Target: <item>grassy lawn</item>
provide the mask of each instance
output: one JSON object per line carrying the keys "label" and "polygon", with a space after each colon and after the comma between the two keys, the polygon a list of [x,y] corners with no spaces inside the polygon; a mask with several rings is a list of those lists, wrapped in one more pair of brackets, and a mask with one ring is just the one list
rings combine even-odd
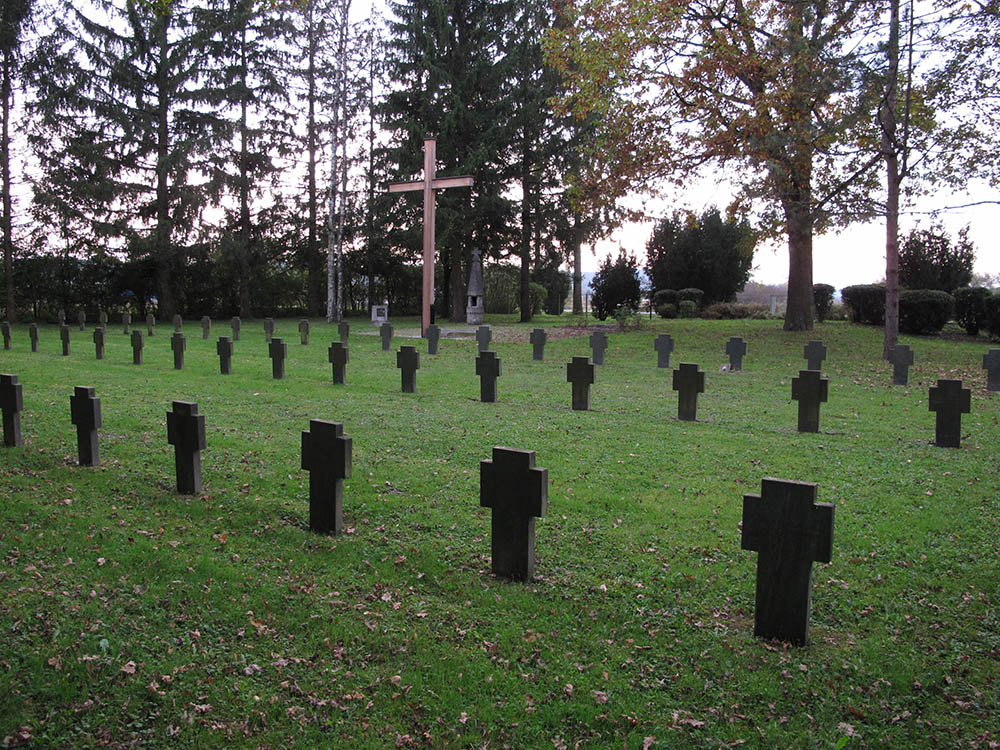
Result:
{"label": "grassy lawn", "polygon": [[[480,404],[474,341],[441,340],[439,356],[427,357],[425,343],[397,338],[387,354],[365,321],[353,321],[346,386],[333,386],[326,350],[337,328],[314,320],[310,346],[298,344],[297,320],[279,320],[276,333],[288,343],[285,380],[274,381],[260,321],[244,321],[229,377],[220,375],[215,341],[230,328],[217,321],[207,341],[197,321],[187,322],[186,370],[173,371],[169,326],[161,324],[137,367],[119,324],[109,328],[104,361],[95,361],[91,332],[74,331],[71,356],[62,358],[57,327],[42,327],[39,354],[30,353],[27,326],[15,326],[13,351],[0,351],[0,371],[17,374],[24,388],[23,447],[0,449],[0,736],[5,744],[45,747],[720,747],[835,747],[996,747],[1000,728],[1000,394],[987,394],[981,362],[988,343],[903,337],[917,356],[908,387],[891,386],[891,366],[881,360],[881,330],[829,322],[808,333],[784,333],[778,321],[647,321],[640,331],[613,334],[586,412],[572,412],[565,363],[590,351],[585,337],[550,338],[544,362],[532,362],[530,343],[494,340],[502,364],[497,403]],[[741,500],[768,476],[818,483],[818,501],[836,504],[833,561],[813,566],[812,645],[798,650],[752,637],[756,554],[740,550]],[[536,522],[536,580],[526,586],[490,575],[490,511],[479,507],[479,464],[497,444],[531,450],[549,475],[549,513]],[[353,476],[344,482],[344,536],[326,537],[308,531],[308,475],[300,469],[300,436],[311,418],[339,421],[353,441]],[[172,400],[195,400],[208,423],[201,496],[176,495],[165,417]],[[825,340],[830,391],[817,434],[799,434],[790,384],[810,338]],[[927,390],[939,377],[960,378],[973,392],[960,449],[936,448]],[[697,362],[707,374],[696,423],[678,422],[669,371],[657,369],[653,338],[664,331],[675,337],[671,364]],[[102,401],[101,467],[78,467],[68,401],[75,385],[93,385]],[[394,351],[409,342],[422,351],[416,394],[402,394]],[[749,341],[743,373],[720,373],[726,341],[737,334]],[[493,318],[525,336],[531,327]]]}

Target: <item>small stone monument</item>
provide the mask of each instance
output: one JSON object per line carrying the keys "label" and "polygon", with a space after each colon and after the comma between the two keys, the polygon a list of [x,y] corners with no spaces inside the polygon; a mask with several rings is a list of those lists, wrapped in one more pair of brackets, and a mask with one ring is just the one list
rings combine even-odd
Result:
{"label": "small stone monument", "polygon": [[547,334],[545,330],[540,328],[533,329],[529,339],[532,346],[532,355],[533,361],[544,361],[544,350],[547,340]]}
{"label": "small stone monument", "polygon": [[97,360],[104,360],[105,340],[105,329],[102,327],[96,327],[93,332],[93,339],[95,346],[95,355]]}
{"label": "small stone monument", "polygon": [[992,392],[1000,392],[1000,349],[992,348],[987,354],[983,356],[983,367],[987,372],[987,391]]}
{"label": "small stone monument", "polygon": [[758,552],[756,583],[754,636],[762,638],[783,640],[804,647],[808,642],[812,580],[812,562],[830,563],[832,556],[834,505],[827,503],[816,503],[817,484],[767,478],[762,481],[761,494],[744,494],[743,503],[741,549]]}
{"label": "small stone monument", "polygon": [[535,468],[535,452],[494,446],[491,460],[483,460],[480,465],[481,488],[479,505],[492,509],[491,528],[491,567],[494,575],[525,581],[533,579],[535,558],[534,527],[535,518],[544,516],[547,509],[547,468]]}
{"label": "small stone monument", "polygon": [[308,319],[301,319],[298,326],[298,330],[300,334],[301,342],[300,340],[301,345],[309,345],[310,323]]}
{"label": "small stone monument", "polygon": [[487,325],[482,325],[477,330],[475,337],[478,347],[479,352],[489,351],[492,336],[491,327]]}
{"label": "small stone monument", "polygon": [[501,361],[494,352],[490,351],[480,352],[476,360],[476,374],[480,377],[481,391],[481,403],[492,403],[496,401],[497,379],[501,374]]}
{"label": "small stone monument", "polygon": [[233,343],[229,337],[220,337],[217,342],[217,352],[220,362],[220,374],[225,375],[232,374],[231,360],[233,352]]}
{"label": "small stone monument", "polygon": [[138,329],[132,332],[131,337],[131,344],[133,351],[133,365],[141,365],[143,361],[144,333]]}
{"label": "small stone monument", "polygon": [[106,328],[108,321],[108,314],[103,310],[99,312],[98,319],[99,326]]}
{"label": "small stone monument", "polygon": [[940,447],[950,447],[959,448],[961,439],[961,414],[971,412],[971,389],[963,388],[961,380],[945,379],[938,379],[936,386],[929,388],[929,410],[936,412],[935,444]]}
{"label": "small stone monument", "polygon": [[393,334],[393,327],[389,322],[385,322],[380,326],[379,333],[381,339],[382,347],[382,351],[391,351],[391,341]]}
{"label": "small stone monument", "polygon": [[272,338],[268,347],[269,355],[272,360],[272,373],[273,379],[283,379],[285,372],[285,360],[287,353],[287,346],[281,338]]}
{"label": "small stone monument", "polygon": [[68,325],[62,324],[60,327],[60,337],[62,345],[62,356],[70,356],[70,329]]}
{"label": "small stone monument", "polygon": [[670,368],[670,357],[674,349],[674,342],[672,338],[669,334],[662,334],[655,339],[654,348],[657,353],[657,368]]}
{"label": "small stone monument", "polygon": [[697,405],[698,395],[705,391],[705,373],[699,370],[697,364],[681,363],[679,369],[673,370],[672,389],[678,392],[678,419],[682,421],[697,421]]}
{"label": "small stone monument", "polygon": [[167,412],[167,423],[168,443],[175,447],[175,467],[177,491],[182,494],[196,494],[202,490],[201,466],[200,451],[206,449],[205,416],[198,414],[198,406],[195,402],[173,401],[172,412]]}
{"label": "small stone monument", "polygon": [[206,315],[201,318],[202,335],[202,339],[205,340],[209,339],[211,331],[211,318]]}
{"label": "small stone monument", "polygon": [[156,319],[154,314],[150,313],[146,315],[146,325],[148,334],[151,338],[155,335],[155,331]]}
{"label": "small stone monument", "polygon": [[371,311],[371,326],[380,326],[388,322],[388,306],[387,302],[382,304],[372,306]]}
{"label": "small stone monument", "polygon": [[64,310],[59,310],[57,315],[58,321],[58,325],[64,325],[66,321],[66,315]]}
{"label": "small stone monument", "polygon": [[80,310],[77,317],[78,319],[79,330],[81,331],[85,330],[86,320],[86,315],[84,311]]}
{"label": "small stone monument", "polygon": [[310,420],[310,430],[302,432],[301,468],[309,472],[309,511],[310,527],[313,531],[336,535],[342,533],[342,503],[343,479],[351,477],[352,451],[352,439],[343,435],[343,424],[322,420]]}
{"label": "small stone monument", "polygon": [[71,420],[77,431],[78,455],[78,463],[83,466],[96,466],[100,464],[98,436],[98,429],[102,426],[101,415],[101,404],[100,399],[95,397],[95,388],[86,386],[75,386],[74,395],[70,397],[71,405]]}
{"label": "small stone monument", "polygon": [[590,387],[595,381],[595,367],[590,361],[588,357],[576,356],[567,365],[567,382],[572,383],[572,410],[589,410],[589,403]]}
{"label": "small stone monument", "polygon": [[130,335],[131,318],[131,314],[128,312],[124,312],[122,315],[123,335]]}
{"label": "small stone monument", "polygon": [[438,354],[438,348],[441,330],[439,326],[435,324],[431,324],[426,329],[425,334],[428,344],[428,355],[434,356]]}
{"label": "small stone monument", "polygon": [[22,385],[18,383],[17,375],[9,374],[0,374],[0,409],[2,413],[4,446],[13,447],[23,445],[20,420],[20,414],[23,409]]}
{"label": "small stone monument", "polygon": [[908,385],[908,378],[909,368],[914,362],[914,354],[908,345],[895,345],[890,352],[889,359],[893,366],[893,385]]}
{"label": "small stone monument", "polygon": [[416,393],[416,372],[419,368],[419,354],[414,346],[402,346],[397,354],[397,366],[401,371],[402,392],[407,393]]}
{"label": "small stone monument", "polygon": [[181,314],[174,314],[172,320],[175,332],[182,332],[183,320]]}
{"label": "small stone monument", "polygon": [[184,334],[179,331],[175,331],[171,338],[171,347],[173,354],[174,369],[179,370],[183,370],[184,366],[184,355],[186,347],[186,340]]}
{"label": "small stone monument", "polygon": [[269,317],[264,319],[264,325],[265,339],[268,344],[273,339],[274,332],[275,322],[273,318]]}
{"label": "small stone monument", "polygon": [[742,371],[742,361],[747,352],[747,345],[744,339],[740,337],[732,337],[727,344],[725,351],[730,360],[730,371]]}
{"label": "small stone monument", "polygon": [[0,330],[2,330],[3,344],[5,350],[11,350],[11,326],[10,322],[5,320],[0,325]]}
{"label": "small stone monument", "polygon": [[350,325],[345,321],[341,321],[338,325],[338,331],[341,343],[348,344],[350,331]]}
{"label": "small stone monument", "polygon": [[34,354],[38,352],[38,328],[37,324],[33,323],[29,325],[29,336],[31,344],[31,350]]}
{"label": "small stone monument", "polygon": [[593,363],[596,365],[603,365],[605,360],[605,354],[608,347],[608,337],[604,332],[598,331],[591,334],[589,338],[589,342],[593,355]]}
{"label": "small stone monument", "polygon": [[466,312],[468,325],[479,325],[483,323],[485,310],[484,303],[484,287],[481,255],[479,250],[473,250],[467,292],[467,307]]}
{"label": "small stone monument", "polygon": [[804,348],[803,355],[807,361],[807,370],[821,371],[823,363],[827,354],[827,349],[823,342],[818,340],[810,340]]}
{"label": "small stone monument", "polygon": [[820,370],[799,370],[799,376],[792,379],[792,399],[798,401],[798,432],[819,432],[820,404],[828,401],[828,393],[829,379],[821,375]]}
{"label": "small stone monument", "polygon": [[349,360],[349,355],[348,346],[342,342],[332,342],[328,352],[328,359],[332,366],[332,374],[333,384],[338,385],[345,385],[346,366]]}
{"label": "small stone monument", "polygon": [[240,340],[240,335],[241,321],[238,316],[234,316],[231,320],[232,340],[235,342]]}

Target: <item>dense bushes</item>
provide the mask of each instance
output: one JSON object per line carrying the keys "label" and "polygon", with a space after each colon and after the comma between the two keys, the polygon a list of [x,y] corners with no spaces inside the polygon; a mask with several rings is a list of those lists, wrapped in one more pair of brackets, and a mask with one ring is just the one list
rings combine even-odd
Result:
{"label": "dense bushes", "polygon": [[986,299],[985,306],[984,327],[992,339],[996,340],[1000,340],[1000,293],[996,293]]}
{"label": "dense bushes", "polygon": [[683,288],[677,292],[679,302],[690,301],[694,303],[696,310],[701,308],[702,301],[705,295],[704,291],[698,288]]}
{"label": "dense bushes", "polygon": [[591,282],[593,312],[598,319],[604,320],[618,308],[623,307],[635,310],[639,309],[641,292],[637,261],[634,255],[628,255],[623,248],[614,262],[609,255],[602,261],[599,270]]}
{"label": "dense bushes", "polygon": [[851,320],[856,323],[866,323],[876,325],[884,325],[885,313],[885,286],[881,284],[847,286],[841,290],[842,302],[850,309]]}
{"label": "dense bushes", "polygon": [[962,287],[955,290],[952,294],[955,304],[955,318],[959,325],[971,336],[976,336],[980,330],[986,328],[987,301],[992,295],[991,290],[983,287]]}
{"label": "dense bushes", "polygon": [[937,290],[901,290],[899,300],[899,329],[901,333],[912,334],[936,334],[941,330],[951,317],[954,307],[954,299],[950,294]]}
{"label": "dense bushes", "polygon": [[813,286],[814,303],[816,312],[817,319],[821,322],[828,318],[833,302],[834,287],[828,284],[824,284],[820,283]]}
{"label": "dense bushes", "polygon": [[769,315],[768,305],[732,302],[712,304],[703,311],[702,316],[707,319],[766,319]]}

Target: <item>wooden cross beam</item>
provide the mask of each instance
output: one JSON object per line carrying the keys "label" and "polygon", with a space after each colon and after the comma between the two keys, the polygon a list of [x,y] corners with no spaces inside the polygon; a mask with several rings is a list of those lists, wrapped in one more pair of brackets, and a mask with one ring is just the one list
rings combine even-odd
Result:
{"label": "wooden cross beam", "polygon": [[434,190],[473,185],[472,176],[464,176],[436,178],[436,138],[427,138],[424,142],[424,177],[419,181],[389,184],[388,191],[392,193],[415,191],[423,191],[423,274],[421,335],[425,335],[426,329],[431,323],[430,310],[434,289],[435,214],[435,203]]}

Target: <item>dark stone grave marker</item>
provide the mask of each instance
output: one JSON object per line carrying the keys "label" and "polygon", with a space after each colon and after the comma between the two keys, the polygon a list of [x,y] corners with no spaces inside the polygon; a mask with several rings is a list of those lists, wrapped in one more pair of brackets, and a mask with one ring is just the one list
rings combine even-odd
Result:
{"label": "dark stone grave marker", "polygon": [[272,360],[272,373],[273,379],[283,379],[285,372],[285,360],[287,353],[287,346],[281,338],[272,338],[268,347],[269,355]]}
{"label": "dark stone grave marker", "polygon": [[269,317],[264,319],[264,325],[265,339],[268,344],[273,339],[274,332],[275,322],[273,318]]}
{"label": "dark stone grave marker", "polygon": [[310,323],[308,319],[301,319],[298,326],[298,330],[300,334],[300,341],[301,345],[309,345]]}
{"label": "dark stone grave marker", "polygon": [[742,371],[742,361],[747,352],[747,345],[744,339],[740,337],[732,337],[727,344],[725,350],[730,360],[730,371]]}
{"label": "dark stone grave marker", "polygon": [[908,385],[908,378],[909,368],[914,362],[914,354],[908,345],[897,345],[891,349],[889,359],[893,366],[893,385]]}
{"label": "dark stone grave marker", "polygon": [[983,358],[983,368],[987,370],[987,391],[992,392],[1000,392],[1000,349],[989,349],[989,351]]}
{"label": "dark stone grave marker", "polygon": [[488,351],[491,343],[492,337],[491,327],[487,325],[478,327],[475,337],[478,347],[478,351],[481,352]]}
{"label": "dark stone grave marker", "polygon": [[68,325],[62,324],[60,327],[60,337],[62,345],[62,356],[70,356],[70,329]]}
{"label": "dark stone grave marker", "polygon": [[670,357],[674,349],[674,342],[672,338],[669,334],[662,334],[656,338],[654,345],[657,355],[657,368],[670,368]]}
{"label": "dark stone grave marker", "polygon": [[95,355],[97,360],[104,360],[105,338],[105,329],[102,327],[96,327],[93,332],[93,339],[95,346]]}
{"label": "dark stone grave marker", "polygon": [[491,460],[483,460],[480,465],[481,488],[480,505],[492,509],[491,528],[491,540],[492,572],[498,576],[527,581],[533,578],[535,558],[534,527],[535,518],[544,516],[547,509],[547,468],[535,468],[535,452],[494,446]]}
{"label": "dark stone grave marker", "polygon": [[174,314],[172,320],[175,332],[182,332],[183,320],[181,314]]}
{"label": "dark stone grave marker", "polygon": [[11,350],[11,326],[10,322],[5,320],[0,325],[0,330],[2,330],[3,344],[5,350]]}
{"label": "dark stone grave marker", "polygon": [[155,334],[156,317],[152,313],[148,313],[146,317],[146,324],[148,335],[152,338]]}
{"label": "dark stone grave marker", "polygon": [[78,320],[79,330],[81,331],[85,330],[86,316],[85,311],[79,311],[77,316]]}
{"label": "dark stone grave marker", "polygon": [[961,433],[961,414],[971,412],[971,389],[963,388],[961,380],[945,379],[938,379],[936,386],[929,388],[929,410],[936,412],[935,444],[940,447],[960,447]]}
{"label": "dark stone grave marker", "polygon": [[174,369],[181,370],[184,368],[184,354],[186,347],[186,342],[184,334],[180,332],[175,332],[171,338],[171,348],[173,352]]}
{"label": "dark stone grave marker", "polygon": [[232,339],[235,342],[240,340],[240,335],[241,321],[238,316],[231,319]]}
{"label": "dark stone grave marker", "polygon": [[71,422],[77,427],[78,463],[83,466],[96,466],[100,464],[98,436],[98,430],[102,424],[100,399],[95,397],[95,388],[85,386],[75,386],[74,395],[70,397],[71,405]]}
{"label": "dark stone grave marker", "polygon": [[98,319],[99,326],[106,328],[108,321],[108,314],[103,310],[99,312]]}
{"label": "dark stone grave marker", "polygon": [[0,374],[0,412],[2,412],[4,446],[13,447],[23,445],[20,420],[20,413],[23,409],[22,385],[18,383],[17,376],[12,374]]}
{"label": "dark stone grave marker", "polygon": [[493,351],[480,352],[476,360],[476,374],[480,377],[481,389],[481,401],[485,403],[491,403],[496,401],[497,379],[501,374],[501,361]]}
{"label": "dark stone grave marker", "polygon": [[439,326],[435,324],[430,324],[426,329],[425,334],[428,344],[428,355],[437,355],[441,330]]}
{"label": "dark stone grave marker", "polygon": [[414,346],[402,346],[397,354],[397,367],[401,370],[402,392],[407,393],[412,393],[416,392],[416,372],[419,368],[419,354]]}
{"label": "dark stone grave marker", "polygon": [[345,385],[346,366],[349,360],[349,355],[348,346],[342,342],[332,342],[328,352],[328,359],[332,366],[332,372],[333,384],[338,385]]}
{"label": "dark stone grave marker", "polygon": [[595,367],[590,361],[588,357],[576,356],[567,365],[567,382],[572,383],[572,410],[589,410],[589,403],[590,387],[595,381]]}
{"label": "dark stone grave marker", "polygon": [[351,476],[352,454],[352,439],[343,435],[343,424],[322,420],[310,420],[310,430],[302,432],[301,469],[309,471],[309,511],[310,527],[313,531],[336,535],[342,533],[342,502],[343,480]]}
{"label": "dark stone grave marker", "polygon": [[232,374],[231,361],[233,350],[233,344],[229,337],[220,337],[217,342],[217,353],[220,359],[220,374],[225,375]]}
{"label": "dark stone grave marker", "polygon": [[758,552],[756,583],[754,636],[768,639],[777,639],[801,646],[808,644],[813,562],[829,563],[832,557],[834,506],[828,503],[816,503],[817,488],[816,484],[769,478],[763,478],[760,494],[746,494],[743,498],[741,549]]}
{"label": "dark stone grave marker", "polygon": [[828,401],[828,393],[829,379],[821,375],[820,370],[799,370],[799,376],[792,379],[792,399],[798,401],[798,432],[819,432],[820,404]]}
{"label": "dark stone grave marker", "polygon": [[131,314],[125,311],[122,315],[123,335],[130,335],[131,318]]}
{"label": "dark stone grave marker", "polygon": [[533,361],[544,361],[544,350],[547,340],[547,334],[545,330],[541,328],[535,328],[530,335],[530,342],[533,348],[532,353]]}
{"label": "dark stone grave marker", "polygon": [[211,318],[206,315],[201,318],[202,335],[202,339],[206,340],[210,337],[211,327]]}
{"label": "dark stone grave marker", "polygon": [[59,310],[57,314],[58,325],[64,325],[66,321],[66,315],[64,310]]}
{"label": "dark stone grave marker", "polygon": [[387,322],[381,325],[379,329],[379,334],[381,338],[382,346],[382,351],[391,351],[391,341],[393,334],[393,326]]}
{"label": "dark stone grave marker", "polygon": [[37,324],[33,323],[29,325],[29,336],[31,344],[31,351],[37,353],[38,351],[38,328]]}
{"label": "dark stone grave marker", "polygon": [[200,451],[206,449],[205,416],[198,414],[198,406],[195,402],[173,401],[172,412],[167,412],[167,421],[168,443],[175,447],[175,468],[178,493],[193,494],[202,491],[201,464]]}
{"label": "dark stone grave marker", "polygon": [[603,332],[599,331],[591,334],[589,341],[593,354],[593,363],[596,365],[604,365],[605,355],[608,346],[608,336]]}
{"label": "dark stone grave marker", "polygon": [[142,331],[137,329],[131,333],[131,344],[133,351],[133,365],[141,365],[143,362],[143,357],[144,335]]}
{"label": "dark stone grave marker", "polygon": [[818,340],[810,340],[804,348],[803,355],[807,361],[807,370],[821,371],[823,363],[827,354],[827,349],[823,342]]}
{"label": "dark stone grave marker", "polygon": [[697,405],[698,395],[705,391],[705,373],[699,370],[697,364],[681,363],[679,369],[673,370],[672,389],[678,392],[678,419],[684,421],[697,421]]}
{"label": "dark stone grave marker", "polygon": [[349,339],[350,325],[346,321],[341,321],[338,325],[338,331],[341,343],[348,344]]}

